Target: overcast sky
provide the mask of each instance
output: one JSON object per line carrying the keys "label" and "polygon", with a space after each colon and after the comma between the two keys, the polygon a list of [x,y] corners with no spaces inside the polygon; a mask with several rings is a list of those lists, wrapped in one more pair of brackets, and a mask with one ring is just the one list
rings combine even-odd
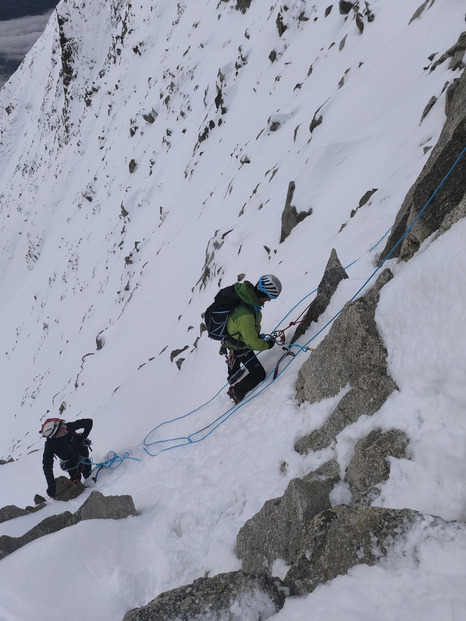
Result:
{"label": "overcast sky", "polygon": [[26,54],[33,45],[43,31],[52,11],[50,10],[44,14],[0,21],[0,89],[20,64]]}

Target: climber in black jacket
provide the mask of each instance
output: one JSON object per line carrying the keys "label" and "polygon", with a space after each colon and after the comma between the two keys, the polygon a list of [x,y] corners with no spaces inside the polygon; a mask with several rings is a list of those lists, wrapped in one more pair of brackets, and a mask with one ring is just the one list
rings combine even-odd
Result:
{"label": "climber in black jacket", "polygon": [[[52,418],[45,421],[42,426],[41,433],[46,439],[43,455],[43,468],[47,483],[47,494],[53,498],[56,493],[56,485],[53,470],[53,461],[56,454],[59,458],[61,467],[68,472],[73,483],[81,480],[81,475],[88,479],[91,472],[92,466],[89,460],[89,448],[91,441],[87,439],[93,425],[93,419],[83,419],[72,422],[66,422],[62,419]],[[75,432],[80,429],[84,430],[80,433]]]}

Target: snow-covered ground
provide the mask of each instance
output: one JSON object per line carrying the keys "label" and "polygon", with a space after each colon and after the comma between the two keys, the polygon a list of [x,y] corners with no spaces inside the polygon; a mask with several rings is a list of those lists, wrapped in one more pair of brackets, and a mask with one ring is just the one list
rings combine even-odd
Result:
{"label": "snow-covered ground", "polygon": [[[327,311],[300,341],[315,347],[328,331],[332,319],[374,271],[387,233],[405,195],[424,165],[444,123],[444,85],[458,76],[445,62],[430,73],[430,63],[455,43],[463,27],[464,7],[461,1],[437,0],[410,23],[418,2],[402,0],[370,3],[375,19],[359,31],[352,15],[346,18],[325,3],[296,0],[266,9],[255,1],[244,15],[229,2],[175,3],[168,1],[96,2],[59,5],[67,39],[72,42],[73,79],[65,90],[62,83],[58,24],[54,15],[20,70],[0,92],[0,176],[2,219],[0,223],[0,291],[2,410],[1,458],[15,461],[0,467],[0,505],[30,506],[35,492],[45,494],[39,424],[65,404],[64,419],[93,418],[93,460],[105,461],[110,450],[124,460],[100,474],[96,488],[106,495],[131,494],[141,515],[121,521],[87,521],[31,543],[0,561],[0,617],[1,621],[115,620],[161,593],[205,575],[240,569],[234,543],[239,528],[271,498],[281,495],[292,478],[302,476],[335,456],[344,472],[356,441],[375,428],[402,428],[410,438],[410,460],[391,460],[391,474],[377,502],[389,507],[409,507],[454,523],[427,522],[413,533],[406,549],[396,549],[379,567],[358,566],[304,598],[291,598],[273,619],[459,620],[466,616],[466,488],[462,466],[466,447],[464,330],[466,250],[464,220],[435,241],[428,240],[408,264],[387,263],[396,276],[383,290],[376,318],[388,352],[390,372],[400,388],[372,418],[364,417],[340,434],[335,446],[303,458],[292,450],[295,440],[323,424],[338,397],[310,406],[296,404],[294,386],[299,368],[310,353],[300,352],[239,407],[233,409],[226,395],[226,367],[215,343],[199,333],[201,315],[221,285],[231,284],[241,273],[254,282],[262,273],[277,273],[284,286],[281,297],[264,308],[264,332],[280,327],[291,339],[294,322],[312,300],[332,247],[348,270]],[[0,524],[0,535],[19,536],[48,515],[79,508],[83,498],[65,504],[52,500],[39,513]],[[293,202],[298,211],[314,211],[280,244],[280,220],[290,180],[297,184]],[[271,372],[281,353],[276,347],[259,358]],[[349,500],[343,483],[331,495],[335,504]],[[434,94],[439,100],[421,124],[422,111]],[[372,188],[378,191],[351,217],[362,196]],[[227,111],[223,115],[214,102],[220,88]],[[275,23],[279,12],[288,29],[280,37]],[[308,127],[316,113],[323,121],[311,134]]]}

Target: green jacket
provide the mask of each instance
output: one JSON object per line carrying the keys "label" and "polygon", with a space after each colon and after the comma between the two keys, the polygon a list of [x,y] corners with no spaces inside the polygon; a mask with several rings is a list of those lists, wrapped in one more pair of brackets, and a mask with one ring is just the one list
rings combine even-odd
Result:
{"label": "green jacket", "polygon": [[238,343],[230,346],[234,349],[247,349],[261,351],[269,349],[268,343],[259,337],[261,330],[261,320],[262,318],[260,301],[254,291],[254,286],[248,281],[243,282],[235,284],[235,289],[240,299],[253,308],[247,308],[240,305],[230,313],[228,318],[226,327],[228,333],[236,339],[238,339]]}

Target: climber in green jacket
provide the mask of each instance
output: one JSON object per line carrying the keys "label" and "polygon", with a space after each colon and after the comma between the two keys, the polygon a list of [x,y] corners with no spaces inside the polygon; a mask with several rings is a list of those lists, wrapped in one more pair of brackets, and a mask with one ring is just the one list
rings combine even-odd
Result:
{"label": "climber in green jacket", "polygon": [[[231,385],[227,393],[236,404],[243,400],[246,394],[265,379],[266,373],[254,352],[270,349],[275,345],[275,340],[271,337],[266,337],[261,334],[261,322],[262,316],[261,309],[265,302],[277,298],[283,288],[280,281],[275,275],[269,274],[260,277],[256,285],[248,281],[235,284],[235,290],[243,304],[235,308],[229,315],[226,326],[227,331],[230,336],[224,343],[227,351],[228,380]],[[248,371],[247,375],[242,379],[244,372],[241,365]]]}

